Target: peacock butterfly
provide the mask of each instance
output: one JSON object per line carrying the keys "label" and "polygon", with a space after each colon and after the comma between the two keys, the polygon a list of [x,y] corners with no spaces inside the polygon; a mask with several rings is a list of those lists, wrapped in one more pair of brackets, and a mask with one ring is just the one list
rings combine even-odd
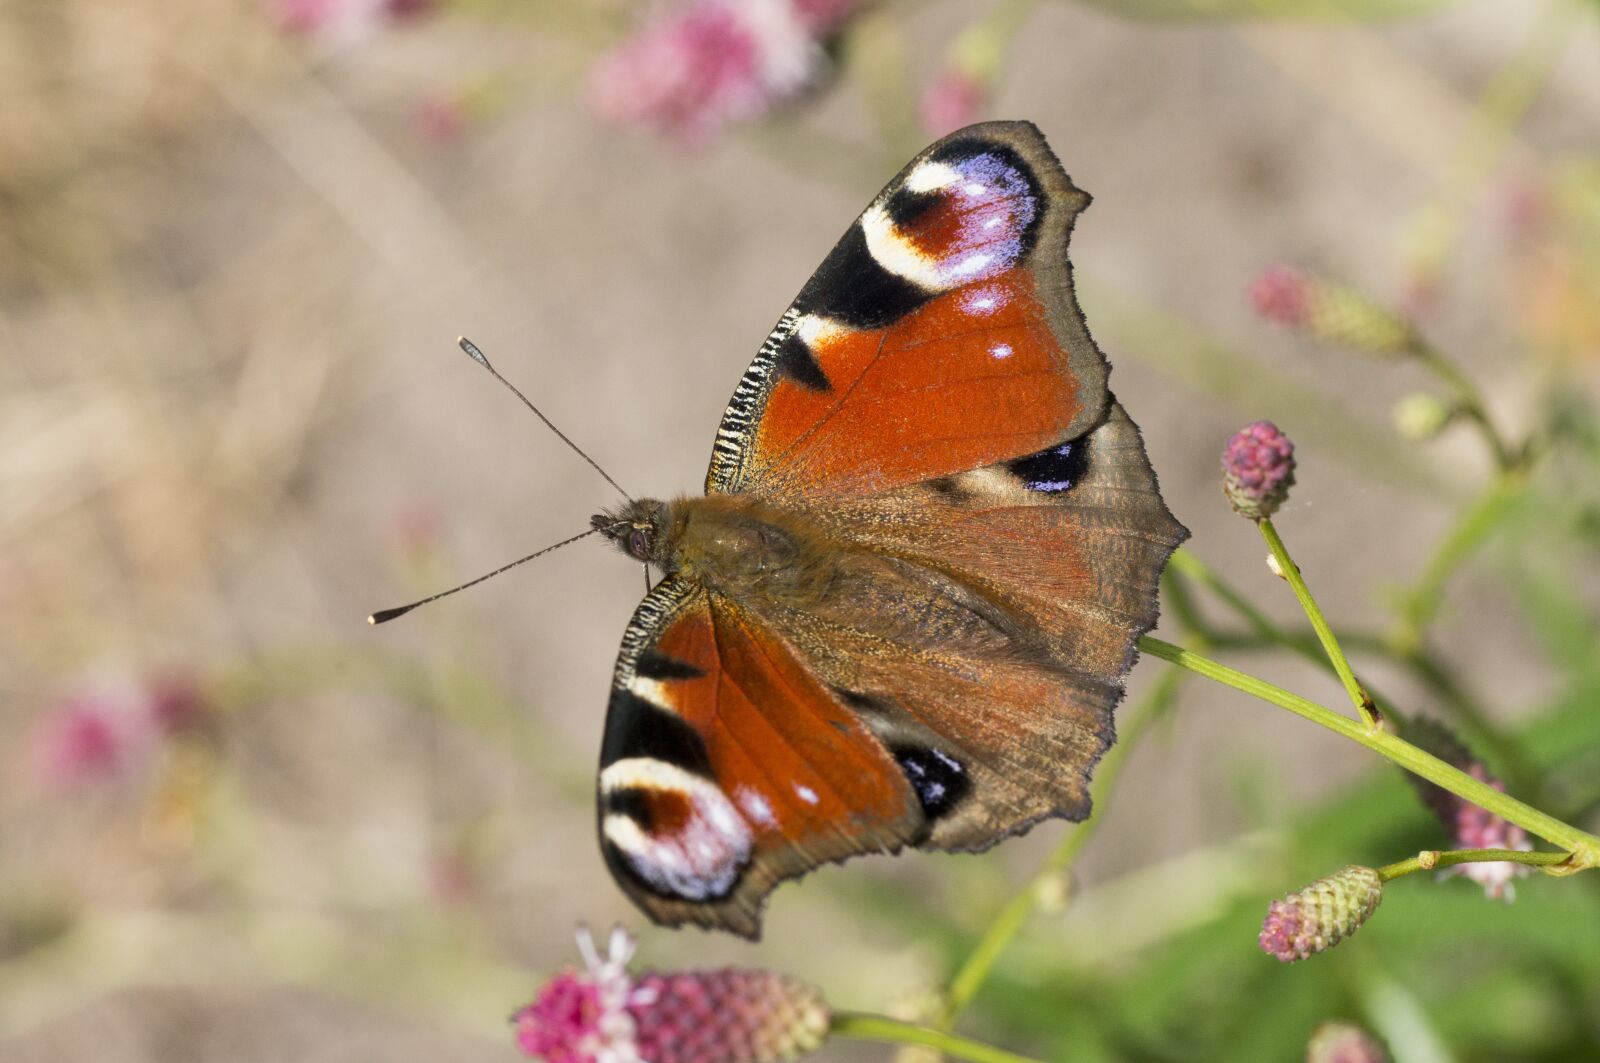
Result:
{"label": "peacock butterfly", "polygon": [[1088,204],[1032,123],[994,122],[967,127],[927,147],[882,190],[836,245],[770,334],[736,388],[716,434],[704,497],[632,501],[591,521],[626,554],[665,573],[636,610],[621,641],[600,759],[597,821],[604,855],[619,885],[653,921],[696,924],[756,938],[765,898],[778,883],[828,861],[905,847],[978,851],[1049,816],[1087,817],[1089,773],[1115,737],[1112,716],[1140,636],[1155,624],[1158,575],[1186,532],[1165,507],[1137,428],[1107,389],[1108,363],[1091,338],[1075,298],[1066,244],[1076,215]]}

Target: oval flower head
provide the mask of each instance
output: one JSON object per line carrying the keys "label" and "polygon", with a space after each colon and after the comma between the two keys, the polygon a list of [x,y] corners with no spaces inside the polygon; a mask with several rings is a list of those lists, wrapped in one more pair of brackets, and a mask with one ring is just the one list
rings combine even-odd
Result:
{"label": "oval flower head", "polygon": [[1382,882],[1376,869],[1352,865],[1271,903],[1258,940],[1262,950],[1283,962],[1293,962],[1327,950],[1354,933],[1375,911],[1382,898]]}
{"label": "oval flower head", "polygon": [[579,931],[578,942],[587,969],[563,971],[544,985],[534,1000],[514,1016],[518,1046],[527,1054],[551,1063],[768,1063],[795,1058],[820,1046],[829,1028],[830,1014],[819,990],[801,982],[764,970],[736,969],[630,974],[626,968],[634,950],[634,940],[619,927],[612,932],[607,955],[601,956],[586,928]]}
{"label": "oval flower head", "polygon": [[1265,420],[1246,425],[1231,437],[1222,455],[1223,489],[1231,505],[1240,515],[1258,521],[1270,516],[1286,501],[1290,487],[1294,484],[1295,459],[1293,443],[1273,422]]}

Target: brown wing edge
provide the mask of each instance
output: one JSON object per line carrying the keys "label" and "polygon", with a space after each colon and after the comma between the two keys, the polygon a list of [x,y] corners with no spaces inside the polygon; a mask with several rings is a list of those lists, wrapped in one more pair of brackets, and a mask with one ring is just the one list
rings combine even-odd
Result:
{"label": "brown wing edge", "polygon": [[[1126,491],[1127,485],[1119,482],[1119,469],[1148,479],[1148,491],[1139,492],[1146,508],[1153,551],[1148,558],[1148,582],[1134,595],[1144,606],[1130,616],[1117,674],[1108,682],[1091,684],[1105,693],[1097,733],[1101,740],[1100,750],[1082,767],[1082,798],[1024,819],[1007,829],[978,839],[958,838],[946,844],[937,827],[920,847],[942,851],[981,852],[1007,838],[1022,835],[1044,819],[1061,818],[1073,822],[1084,822],[1094,811],[1089,789],[1100,760],[1116,741],[1115,711],[1125,696],[1126,679],[1139,659],[1139,641],[1159,623],[1159,582],[1172,554],[1191,534],[1171,512],[1161,494],[1157,474],[1149,460],[1142,433],[1113,395],[1109,396],[1105,420],[1087,435],[1091,454],[1088,470],[1080,491]],[[1112,454],[1135,455],[1134,460],[1114,465]],[[1067,671],[1065,678],[1099,680],[1099,676],[1077,676]],[[1082,494],[1074,502],[1084,505]]]}

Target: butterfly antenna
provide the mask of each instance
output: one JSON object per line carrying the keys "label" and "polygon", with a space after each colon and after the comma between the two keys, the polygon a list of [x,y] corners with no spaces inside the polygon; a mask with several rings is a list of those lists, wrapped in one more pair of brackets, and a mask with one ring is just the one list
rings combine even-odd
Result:
{"label": "butterfly antenna", "polygon": [[465,337],[458,337],[458,343],[461,349],[485,369],[497,380],[512,392],[563,442],[595,469],[604,479],[630,502],[635,501],[599,464],[552,423],[550,419],[515,386],[495,369],[478,346]]}
{"label": "butterfly antenna", "polygon": [[399,617],[423,605],[466,589],[507,571],[512,568],[574,542],[597,532],[599,528],[590,529],[542,549],[505,565],[491,572],[455,587],[435,594],[407,605],[378,611],[368,616],[368,623],[372,625],[382,624]]}

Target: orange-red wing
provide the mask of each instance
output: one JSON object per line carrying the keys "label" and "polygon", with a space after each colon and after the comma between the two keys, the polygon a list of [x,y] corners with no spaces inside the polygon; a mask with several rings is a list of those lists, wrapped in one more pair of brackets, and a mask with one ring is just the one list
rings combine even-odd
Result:
{"label": "orange-red wing", "polygon": [[912,839],[922,822],[920,807],[896,760],[793,650],[752,615],[681,577],[668,577],[645,598],[630,625],[619,657],[602,750],[598,807],[602,849],[618,883],[654,921],[669,925],[692,922],[756,937],[763,899],[777,883],[825,862],[871,851],[895,850]]}
{"label": "orange-red wing", "polygon": [[837,497],[874,493],[1031,454],[1077,437],[1099,423],[1106,407],[1105,361],[1088,335],[1074,297],[1066,251],[1072,222],[1089,198],[1073,186],[1036,128],[1025,121],[972,126],[934,144],[907,165],[854,223],[784,315],[738,386],[717,434],[707,492],[753,491],[776,498]]}

